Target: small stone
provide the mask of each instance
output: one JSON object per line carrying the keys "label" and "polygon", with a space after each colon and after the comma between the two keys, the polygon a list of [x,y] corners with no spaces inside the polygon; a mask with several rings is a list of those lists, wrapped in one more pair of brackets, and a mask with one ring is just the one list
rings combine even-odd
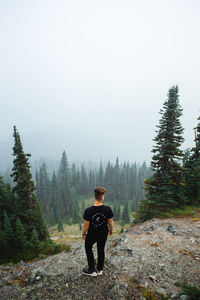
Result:
{"label": "small stone", "polygon": [[167,228],[167,232],[168,231],[172,233],[177,233],[176,227],[171,223],[170,223]]}
{"label": "small stone", "polygon": [[170,298],[171,299],[175,299],[179,297],[179,295],[177,294],[172,294]]}
{"label": "small stone", "polygon": [[162,295],[167,296],[166,290],[163,288],[159,288],[158,287],[157,292]]}
{"label": "small stone", "polygon": [[150,227],[150,230],[154,230],[156,227],[155,223],[154,225],[153,223]]}
{"label": "small stone", "polygon": [[189,300],[191,298],[189,296],[185,295],[181,295],[179,299],[182,300]]}
{"label": "small stone", "polygon": [[157,278],[155,276],[151,275],[148,277],[154,282],[158,281],[157,280]]}
{"label": "small stone", "polygon": [[36,280],[39,281],[41,278],[41,276],[36,276]]}
{"label": "small stone", "polygon": [[147,282],[145,282],[145,288],[147,289],[149,285],[149,283]]}

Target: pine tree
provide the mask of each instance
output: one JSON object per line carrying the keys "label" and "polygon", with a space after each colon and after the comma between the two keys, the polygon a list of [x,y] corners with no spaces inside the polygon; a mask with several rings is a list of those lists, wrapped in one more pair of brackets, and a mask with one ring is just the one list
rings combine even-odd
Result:
{"label": "pine tree", "polygon": [[10,223],[9,217],[8,216],[6,212],[4,210],[4,241],[3,241],[5,248],[9,249],[9,250],[13,247],[14,243],[14,235],[12,227]]}
{"label": "pine tree", "polygon": [[27,237],[26,236],[24,227],[19,217],[17,217],[16,224],[16,233],[15,237],[17,242],[17,246],[19,246],[16,248],[23,248],[26,244]]}
{"label": "pine tree", "polygon": [[71,184],[70,171],[67,157],[65,151],[63,151],[59,169],[59,174],[58,179],[59,177],[59,188],[61,192],[61,195],[63,210],[64,215],[68,215],[68,217],[71,213],[73,208],[73,202],[71,190]]}
{"label": "pine tree", "polygon": [[40,168],[38,181],[40,182],[37,185],[37,192],[39,201],[42,208],[42,211],[45,216],[48,222],[50,218],[50,211],[49,211],[51,199],[51,184],[47,174],[47,168],[45,163],[44,162]]}
{"label": "pine tree", "polygon": [[59,218],[58,223],[58,229],[59,233],[60,231],[64,231],[64,230],[61,218]]}
{"label": "pine tree", "polygon": [[0,254],[2,249],[3,251],[3,247],[4,235],[4,231],[2,227],[1,222],[0,223]]}
{"label": "pine tree", "polygon": [[51,184],[51,199],[50,203],[51,209],[50,207],[51,215],[51,224],[55,224],[58,223],[59,217],[64,217],[64,215],[62,211],[62,205],[61,194],[59,189],[58,186],[55,172],[53,172],[53,174]]}
{"label": "pine tree", "polygon": [[15,143],[13,149],[13,155],[16,157],[13,161],[14,166],[13,167],[13,173],[10,175],[13,177],[16,184],[13,190],[16,196],[16,214],[20,219],[26,231],[27,237],[30,240],[32,233],[33,229],[37,230],[40,241],[45,240],[49,236],[41,211],[41,209],[34,193],[35,188],[30,170],[30,165],[28,161],[30,154],[25,154],[23,150],[22,144],[20,138],[20,136],[15,126],[14,127],[14,135]]}
{"label": "pine tree", "polygon": [[121,217],[121,211],[120,204],[118,201],[117,208],[116,220],[118,220],[119,221]]}
{"label": "pine tree", "polygon": [[99,174],[99,184],[97,185],[101,186],[104,186],[104,174],[103,170],[102,163],[100,163]]}
{"label": "pine tree", "polygon": [[182,136],[183,129],[179,119],[182,114],[182,110],[179,103],[178,86],[173,86],[168,93],[168,98],[164,103],[163,108],[160,112],[161,116],[158,127],[157,134],[154,140],[156,143],[152,151],[154,154],[152,159],[151,166],[154,172],[153,176],[146,180],[145,179],[146,199],[143,204],[147,209],[147,213],[150,215],[156,208],[157,212],[160,208],[166,208],[176,206],[181,206],[183,201],[183,188],[181,184],[183,175],[183,171],[178,161],[183,157],[183,153],[180,149],[181,144],[184,140]]}
{"label": "pine tree", "polygon": [[123,209],[122,216],[122,221],[125,223],[130,223],[129,208],[128,201],[126,201],[126,202]]}
{"label": "pine tree", "polygon": [[2,177],[0,177],[0,221],[3,227],[4,221],[4,210],[9,215],[12,222],[15,218],[16,213],[15,206],[15,198],[13,193],[9,184],[5,184]]}
{"label": "pine tree", "polygon": [[39,251],[40,243],[37,230],[34,228],[32,232],[32,234],[30,242],[31,247],[34,251],[36,254],[37,255]]}
{"label": "pine tree", "polygon": [[114,218],[117,222],[118,219],[117,216],[118,218],[117,213],[117,207],[116,200],[114,200],[113,212]]}
{"label": "pine tree", "polygon": [[73,223],[78,223],[80,220],[80,216],[79,211],[80,211],[77,199],[75,199],[73,203],[73,215],[72,213],[73,217]]}
{"label": "pine tree", "polygon": [[[191,153],[186,152],[185,157],[184,166],[186,170],[185,183],[186,204],[193,205],[193,204],[197,205],[200,204],[200,124],[199,122],[196,128],[194,128],[195,132],[195,140],[194,138],[195,143],[195,147],[192,148]],[[200,117],[197,119],[200,120]]]}
{"label": "pine tree", "polygon": [[113,187],[114,191],[113,190],[114,194],[114,198],[116,198],[116,200],[121,202],[122,200],[120,196],[120,171],[119,160],[117,156],[116,162],[114,168],[114,183]]}
{"label": "pine tree", "polygon": [[112,201],[112,200],[115,196],[114,197],[113,182],[113,168],[110,162],[109,161],[106,167],[104,178],[104,183],[107,189],[106,198],[107,196],[108,201]]}

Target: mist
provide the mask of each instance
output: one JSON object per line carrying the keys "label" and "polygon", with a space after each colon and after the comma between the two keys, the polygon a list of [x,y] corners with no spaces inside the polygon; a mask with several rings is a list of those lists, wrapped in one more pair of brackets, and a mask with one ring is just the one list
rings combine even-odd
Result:
{"label": "mist", "polygon": [[145,1],[80,1],[76,0],[72,1],[20,1],[1,1],[0,6],[0,116],[0,152],[1,168],[6,168],[12,160],[13,126],[16,125],[21,137],[25,152],[31,153],[33,161],[43,157],[59,159],[64,148],[70,161],[83,160],[101,161],[106,160],[114,161],[117,156],[122,160],[150,162],[152,146],[156,128],[160,117],[159,112],[165,100],[169,88],[173,85],[179,85],[180,103],[183,109],[182,124],[185,129],[183,149],[194,146],[194,134],[193,129],[196,125],[200,110],[200,95],[199,82],[200,54],[199,31],[200,26],[199,11],[199,1],[170,0],[162,2],[157,0]]}

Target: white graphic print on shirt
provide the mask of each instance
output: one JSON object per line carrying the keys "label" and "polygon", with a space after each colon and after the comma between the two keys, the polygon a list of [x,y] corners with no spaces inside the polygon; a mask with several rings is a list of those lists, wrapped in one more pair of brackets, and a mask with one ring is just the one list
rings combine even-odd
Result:
{"label": "white graphic print on shirt", "polygon": [[99,212],[95,213],[92,217],[92,218],[91,222],[94,227],[98,228],[107,223],[107,219],[105,215],[103,214],[104,213]]}

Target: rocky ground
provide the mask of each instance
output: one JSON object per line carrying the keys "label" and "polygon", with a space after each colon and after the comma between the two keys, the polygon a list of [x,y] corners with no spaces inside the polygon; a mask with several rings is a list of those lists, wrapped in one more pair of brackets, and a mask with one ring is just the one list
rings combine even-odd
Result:
{"label": "rocky ground", "polygon": [[190,218],[186,219],[174,219],[170,218],[165,220],[155,219],[136,225],[116,238],[112,238],[107,242],[106,251],[106,259],[104,275],[93,278],[82,275],[81,269],[86,265],[86,260],[83,242],[78,242],[72,245],[72,249],[69,253],[65,252],[40,260],[28,263],[22,262],[13,266],[0,266],[0,299],[4,300],[43,299],[67,299],[72,300],[96,299],[100,300],[117,299],[164,299],[163,296],[170,299],[188,299],[187,297],[178,295],[182,288],[175,286],[176,281],[180,283],[186,282],[190,285],[200,287],[200,221],[194,221]]}

